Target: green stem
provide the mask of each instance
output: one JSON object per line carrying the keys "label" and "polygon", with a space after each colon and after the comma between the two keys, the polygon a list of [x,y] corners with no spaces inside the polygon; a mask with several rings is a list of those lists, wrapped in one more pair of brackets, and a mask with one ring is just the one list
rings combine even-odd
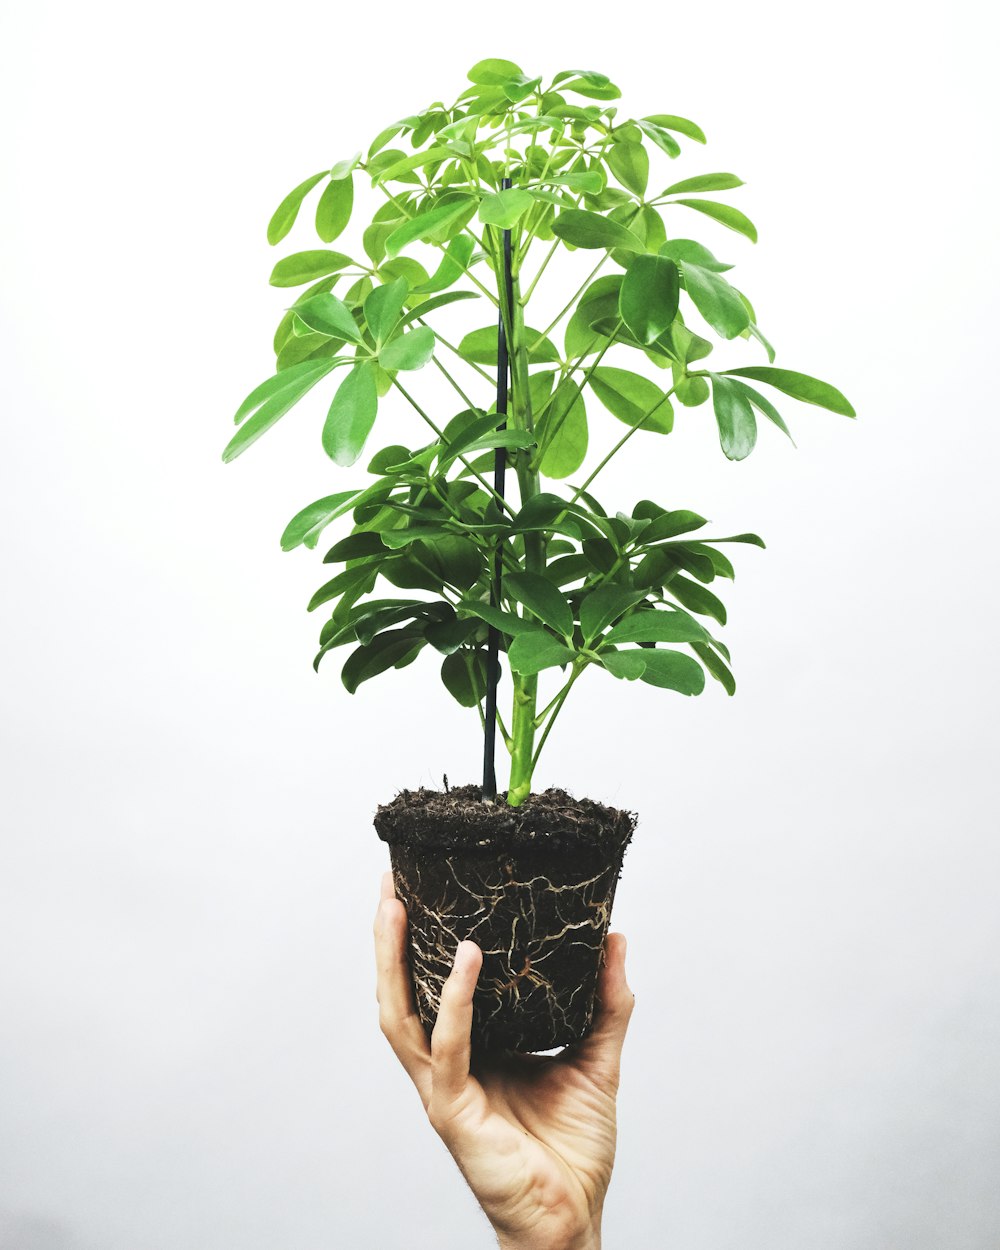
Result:
{"label": "green stem", "polygon": [[520,806],[530,795],[533,770],[535,723],[535,709],[537,698],[537,676],[525,677],[514,674],[513,683],[514,687],[511,732],[512,742],[510,776],[507,798],[509,806]]}
{"label": "green stem", "polygon": [[643,417],[640,421],[630,428],[602,460],[579,488],[577,488],[570,502],[574,504],[589,487],[603,469],[633,435],[639,431],[644,425],[656,412],[674,393],[676,388],[672,387]]}
{"label": "green stem", "polygon": [[531,763],[532,773],[537,764],[542,750],[553,725],[567,698],[577,678],[586,666],[586,663],[574,663],[573,671],[568,681],[556,698],[555,704],[533,756]]}
{"label": "green stem", "polygon": [[[481,376],[487,382],[494,383],[495,379],[483,368],[476,363],[468,360],[462,354],[457,347],[443,337],[438,331],[434,329],[436,340]],[[424,318],[417,317],[416,320],[422,325],[427,326],[428,324]]]}
{"label": "green stem", "polygon": [[469,397],[461,386],[442,363],[435,354],[432,358],[434,364],[452,386],[469,409],[478,408]]}
{"label": "green stem", "polygon": [[[562,318],[575,304],[578,299],[588,287],[594,277],[607,261],[611,253],[605,253],[604,255],[568,302],[544,331],[540,332],[539,341],[549,335]],[[525,299],[525,304],[530,296],[530,289]],[[541,268],[535,280],[541,275]],[[552,254],[550,250],[549,257]]]}
{"label": "green stem", "polygon": [[[554,425],[547,421],[545,430],[539,441],[532,461],[540,466],[548,448],[558,433],[570,409],[566,407],[561,420]],[[579,385],[581,391],[599,365],[605,354],[617,340],[617,335],[622,326],[620,319],[618,324],[587,370]],[[565,378],[569,377],[582,366],[586,355],[582,355],[571,365],[561,370],[559,381],[543,404],[539,414],[539,418],[546,413],[558,394],[559,385]]]}
{"label": "green stem", "polygon": [[[537,675],[525,676],[513,674],[513,705],[511,725],[511,767],[507,801],[510,806],[519,806],[531,793],[538,682]],[[508,338],[512,373],[512,401],[509,405],[508,422],[512,428],[533,431],[523,308],[520,297],[519,276],[516,272],[512,278],[512,306],[508,309],[501,272],[501,300],[505,325],[510,327]],[[531,466],[526,455],[516,457],[516,470],[522,507],[539,492],[539,474]],[[544,574],[546,561],[543,535],[536,533],[524,533],[525,569],[540,575]]]}

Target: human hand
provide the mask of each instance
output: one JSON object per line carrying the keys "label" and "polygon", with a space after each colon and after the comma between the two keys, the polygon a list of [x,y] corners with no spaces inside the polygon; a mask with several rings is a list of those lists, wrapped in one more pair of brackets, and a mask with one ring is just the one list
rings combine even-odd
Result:
{"label": "human hand", "polygon": [[625,980],[625,937],[614,932],[605,939],[605,963],[598,980],[595,1022],[590,1033],[555,1056],[506,1053],[480,1057],[471,1055],[472,997],[482,964],[482,953],[473,941],[459,942],[452,972],[444,985],[438,1017],[429,1042],[415,1007],[407,957],[406,907],[395,896],[391,873],[386,873],[374,926],[381,1028],[417,1089],[431,1124],[448,1148],[496,1232],[501,1250],[600,1250],[602,1209],[613,1166],[616,1142],[616,1107],[621,1051],[635,999]]}

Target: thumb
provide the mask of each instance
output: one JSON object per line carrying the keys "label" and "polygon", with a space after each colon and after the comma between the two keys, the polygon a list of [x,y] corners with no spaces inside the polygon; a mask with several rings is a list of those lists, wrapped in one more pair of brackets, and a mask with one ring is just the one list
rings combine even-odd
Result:
{"label": "thumb", "polygon": [[594,1023],[590,1032],[572,1048],[571,1061],[595,1077],[617,1087],[620,1074],[620,1060],[625,1038],[635,1003],[635,996],[628,985],[625,972],[626,938],[622,933],[609,933],[605,939],[604,962],[598,977]]}

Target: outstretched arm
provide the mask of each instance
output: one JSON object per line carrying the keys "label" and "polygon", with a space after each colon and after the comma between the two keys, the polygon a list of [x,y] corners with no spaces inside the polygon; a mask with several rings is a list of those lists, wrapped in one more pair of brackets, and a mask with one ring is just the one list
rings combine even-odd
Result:
{"label": "outstretched arm", "polygon": [[415,1007],[406,954],[406,911],[394,894],[391,873],[386,873],[374,926],[381,1028],[419,1093],[432,1126],[447,1146],[496,1232],[501,1250],[599,1250],[602,1209],[615,1159],[616,1105],[622,1047],[635,1000],[625,980],[625,937],[609,933],[599,982],[595,1024],[587,1037],[554,1056],[511,1054],[481,1058],[471,1056],[472,998],[482,964],[482,953],[474,942],[461,942],[443,992],[437,1021],[429,1042]]}

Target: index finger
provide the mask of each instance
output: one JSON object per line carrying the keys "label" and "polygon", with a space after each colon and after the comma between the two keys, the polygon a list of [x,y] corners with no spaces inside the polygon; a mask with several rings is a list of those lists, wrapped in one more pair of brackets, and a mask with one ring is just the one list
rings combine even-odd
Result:
{"label": "index finger", "polygon": [[395,897],[391,873],[385,873],[382,882],[381,899],[376,915],[374,929],[380,1027],[415,1086],[426,1108],[430,1097],[431,1075],[429,1043],[415,1007],[406,949],[407,941],[406,907]]}

